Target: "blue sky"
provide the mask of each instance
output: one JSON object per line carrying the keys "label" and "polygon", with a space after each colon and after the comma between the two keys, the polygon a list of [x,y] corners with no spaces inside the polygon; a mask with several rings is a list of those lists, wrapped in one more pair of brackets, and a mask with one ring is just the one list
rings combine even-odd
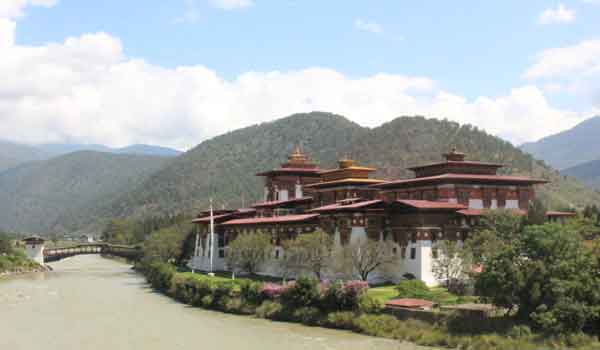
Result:
{"label": "blue sky", "polygon": [[[186,114],[179,121],[188,131],[179,136],[161,127],[135,134],[136,119],[126,113],[117,120],[106,121],[105,131],[100,133],[78,130],[73,121],[79,117],[83,120],[99,115],[101,110],[85,115],[90,106],[78,104],[79,115],[70,116],[61,130],[49,130],[47,135],[15,135],[15,139],[32,143],[59,139],[96,141],[104,143],[153,142],[185,148],[215,134],[260,121],[270,120],[297,110],[277,107],[277,89],[291,105],[320,109],[330,107],[331,111],[344,114],[345,107],[320,101],[326,93],[312,97],[307,91],[281,90],[285,87],[305,84],[332,88],[340,86],[336,77],[322,78],[333,73],[341,75],[344,86],[355,86],[343,96],[331,96],[340,103],[363,91],[382,91],[365,99],[377,103],[355,106],[358,114],[347,116],[370,127],[400,115],[420,112],[476,124],[516,143],[535,139],[568,127],[596,113],[600,107],[599,78],[600,0],[548,1],[286,1],[238,0],[174,0],[164,1],[2,0],[18,4],[21,15],[5,15],[15,26],[13,47],[41,48],[51,46],[68,46],[68,38],[80,39],[87,34],[106,36],[90,39],[95,43],[85,47],[88,52],[77,60],[94,59],[100,40],[117,42],[116,57],[101,64],[107,70],[143,62],[145,75],[157,71],[177,76],[174,90],[187,83],[200,90],[207,103],[182,110],[178,107],[164,109],[165,116],[147,115],[153,119],[171,121],[174,114]],[[216,113],[234,115],[224,128],[207,128],[212,123],[196,109],[209,109],[218,103],[240,105],[227,111],[217,108]],[[533,124],[525,126],[532,132],[513,130],[496,120],[477,119],[476,113],[487,114],[508,124],[529,118],[552,115],[542,122],[552,124],[542,130]],[[192,82],[180,71],[199,66],[219,82],[218,87]],[[376,77],[382,74],[410,80],[408,89],[402,82],[387,82],[382,86]],[[240,103],[249,92],[241,78],[253,73],[250,91],[261,95]],[[94,63],[88,67],[75,69],[79,82],[90,77],[80,72],[97,68]],[[101,92],[97,104],[111,106],[115,100]],[[204,95],[208,88],[224,89],[224,95]],[[239,110],[253,109],[257,115],[237,116]],[[585,64],[564,62],[581,56],[587,57]],[[180,102],[187,105],[198,103],[192,95]],[[370,123],[369,108],[379,115]],[[269,74],[280,73],[274,84]],[[157,88],[151,93],[165,97]],[[398,87],[398,95],[387,94]],[[30,77],[43,80],[45,74]],[[306,72],[316,68],[326,72]],[[260,108],[248,104],[262,103]],[[414,81],[423,78],[429,83]],[[523,114],[517,118],[509,113]]]}

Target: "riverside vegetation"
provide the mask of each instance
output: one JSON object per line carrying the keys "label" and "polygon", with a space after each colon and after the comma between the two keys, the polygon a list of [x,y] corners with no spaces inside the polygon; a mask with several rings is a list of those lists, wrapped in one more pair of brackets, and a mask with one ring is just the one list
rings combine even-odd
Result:
{"label": "riverside vegetation", "polygon": [[[598,338],[600,331],[600,266],[598,238],[600,229],[596,224],[597,217],[580,216],[566,224],[541,224],[539,214],[544,208],[533,208],[525,219],[506,211],[489,212],[484,216],[481,225],[461,247],[454,247],[454,253],[463,259],[452,259],[453,263],[483,264],[483,272],[466,276],[460,283],[454,281],[452,293],[438,288],[430,289],[418,280],[403,280],[396,286],[370,288],[363,280],[318,281],[318,271],[307,270],[310,277],[302,277],[287,283],[279,279],[253,275],[232,280],[225,272],[213,277],[178,270],[177,262],[181,263],[188,237],[180,235],[179,246],[171,244],[169,250],[159,243],[163,235],[151,234],[146,244],[148,251],[137,267],[146,277],[153,288],[179,301],[196,307],[281,321],[348,330],[369,335],[408,341],[421,345],[466,349],[600,349]],[[498,313],[493,317],[475,320],[459,313],[436,311],[432,321],[402,319],[387,313],[381,301],[400,297],[424,298],[440,302],[489,302],[497,307]],[[433,268],[442,276],[448,269],[465,271],[464,267],[451,266],[447,262]],[[267,251],[269,242],[257,243],[262,240],[259,236],[250,246]],[[470,290],[478,296],[455,296]],[[243,237],[246,242],[252,241],[249,233]],[[295,249],[300,249],[297,243],[311,239],[295,241]],[[256,265],[252,264],[245,267],[255,270]],[[170,240],[175,236],[171,231]]]}
{"label": "riverside vegetation", "polygon": [[6,233],[0,232],[0,276],[3,275],[31,272],[40,271],[45,271],[45,268],[32,260],[28,259],[23,249],[19,248],[15,245],[15,237]]}

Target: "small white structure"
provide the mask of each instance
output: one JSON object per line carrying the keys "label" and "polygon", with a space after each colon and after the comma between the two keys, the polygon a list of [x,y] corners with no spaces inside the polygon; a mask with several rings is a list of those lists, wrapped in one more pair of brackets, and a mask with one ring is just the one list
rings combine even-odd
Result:
{"label": "small white structure", "polygon": [[44,246],[45,240],[38,236],[32,236],[24,239],[23,240],[28,258],[42,265],[44,264],[44,256],[43,254],[44,250]]}

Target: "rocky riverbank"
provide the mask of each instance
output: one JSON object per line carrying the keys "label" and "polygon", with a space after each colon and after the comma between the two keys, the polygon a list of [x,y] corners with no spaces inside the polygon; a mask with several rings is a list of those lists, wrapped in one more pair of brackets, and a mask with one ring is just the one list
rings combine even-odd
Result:
{"label": "rocky riverbank", "polygon": [[0,278],[16,275],[24,274],[28,273],[41,272],[52,271],[51,267],[45,265],[41,265],[37,263],[30,260],[8,255],[3,255],[5,256],[0,256]]}

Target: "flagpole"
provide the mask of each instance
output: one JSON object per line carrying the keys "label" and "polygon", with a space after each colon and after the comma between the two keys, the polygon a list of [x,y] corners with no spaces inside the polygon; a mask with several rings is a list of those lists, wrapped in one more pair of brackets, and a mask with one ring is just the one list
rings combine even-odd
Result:
{"label": "flagpole", "polygon": [[210,272],[212,275],[213,271],[214,250],[214,227],[213,206],[213,202],[211,197],[210,199]]}
{"label": "flagpole", "polygon": [[198,255],[198,251],[199,235],[199,229],[197,223],[195,226],[196,235],[195,242],[194,256],[192,259],[193,263],[191,264],[192,266],[192,273],[194,273],[195,272],[194,263]]}

